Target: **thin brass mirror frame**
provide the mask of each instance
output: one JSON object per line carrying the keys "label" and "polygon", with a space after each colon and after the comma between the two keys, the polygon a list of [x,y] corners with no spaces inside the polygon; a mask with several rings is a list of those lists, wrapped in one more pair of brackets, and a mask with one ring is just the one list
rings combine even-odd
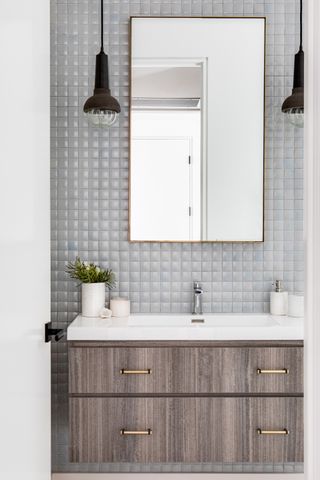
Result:
{"label": "thin brass mirror frame", "polygon": [[[265,136],[266,124],[265,117],[266,95],[266,83],[265,79],[266,73],[266,16],[198,16],[200,17],[189,16],[130,16],[129,23],[129,102],[128,106],[129,110],[129,165],[128,188],[129,197],[128,202],[128,241],[131,243],[263,243],[265,235],[264,233],[265,213],[265,170],[266,166],[265,153]],[[264,50],[263,81],[263,89],[264,93],[263,104],[263,176],[262,180],[263,184],[262,215],[262,240],[199,240],[132,240],[131,237],[131,123],[132,109],[131,107],[132,95],[132,24],[134,19],[147,19],[145,18],[189,19],[202,19],[206,20],[211,19],[259,19],[264,20]]]}

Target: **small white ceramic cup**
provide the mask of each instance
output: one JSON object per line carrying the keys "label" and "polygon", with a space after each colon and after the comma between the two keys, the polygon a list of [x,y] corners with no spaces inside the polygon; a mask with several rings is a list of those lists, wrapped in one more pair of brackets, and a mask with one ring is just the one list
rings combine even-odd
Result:
{"label": "small white ceramic cup", "polygon": [[130,315],[130,301],[125,297],[115,297],[110,299],[110,308],[112,312],[112,316],[115,317],[126,317]]}
{"label": "small white ceramic cup", "polygon": [[304,315],[304,297],[303,293],[297,293],[295,294],[289,294],[288,303],[288,316],[295,317],[303,317]]}

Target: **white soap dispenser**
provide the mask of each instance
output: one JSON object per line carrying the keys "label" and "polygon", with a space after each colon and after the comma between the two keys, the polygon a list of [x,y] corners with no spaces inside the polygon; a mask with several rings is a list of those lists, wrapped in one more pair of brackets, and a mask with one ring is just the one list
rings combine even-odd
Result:
{"label": "white soap dispenser", "polygon": [[271,292],[270,297],[270,311],[271,315],[287,315],[288,311],[288,292],[284,291],[283,288],[283,282],[280,280],[276,280],[273,284],[275,287],[275,291]]}

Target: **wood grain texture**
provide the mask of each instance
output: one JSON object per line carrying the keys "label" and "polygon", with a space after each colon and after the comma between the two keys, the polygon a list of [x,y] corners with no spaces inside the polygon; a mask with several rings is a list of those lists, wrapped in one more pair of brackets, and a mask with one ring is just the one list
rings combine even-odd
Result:
{"label": "wood grain texture", "polygon": [[[70,398],[70,456],[72,462],[152,462],[156,463],[177,462],[253,462],[270,463],[303,461],[303,398],[182,398],[118,398]],[[289,436],[258,436],[257,428],[268,429],[279,429],[286,428],[291,431]],[[121,428],[136,430],[152,429],[153,434],[149,436],[120,436]]]}
{"label": "wood grain texture", "polygon": [[[76,394],[186,394],[228,394],[232,393],[249,394],[303,394],[303,347],[246,347],[241,348],[227,347],[167,347],[157,348],[135,347],[119,348],[115,347],[77,346],[73,344],[69,349],[69,394]],[[289,369],[289,374],[279,374],[257,375],[257,368],[266,369]],[[152,374],[121,375],[120,370],[125,368],[137,370],[152,369]]]}

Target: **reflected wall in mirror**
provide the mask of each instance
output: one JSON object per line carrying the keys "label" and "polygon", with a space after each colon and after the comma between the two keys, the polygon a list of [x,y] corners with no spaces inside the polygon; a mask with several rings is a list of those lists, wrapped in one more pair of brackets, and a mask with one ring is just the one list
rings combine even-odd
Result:
{"label": "reflected wall in mirror", "polygon": [[165,18],[133,17],[131,21],[130,193],[130,241],[263,241],[264,122],[264,106],[265,18]]}

